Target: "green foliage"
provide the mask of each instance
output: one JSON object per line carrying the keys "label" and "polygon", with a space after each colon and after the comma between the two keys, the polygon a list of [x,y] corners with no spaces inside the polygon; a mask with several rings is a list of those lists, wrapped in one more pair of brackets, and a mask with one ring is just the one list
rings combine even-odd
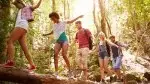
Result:
{"label": "green foliage", "polygon": [[[149,2],[150,4],[149,0],[120,0],[121,1],[116,1],[114,4],[115,9],[116,7],[116,13],[123,13],[121,14],[125,13],[127,15],[127,19],[124,19],[127,21],[123,22],[122,23],[122,32],[121,36],[122,40],[128,42],[131,46],[131,50],[141,53],[139,55],[149,54],[144,52],[145,49],[146,48],[147,48],[149,52],[150,50],[149,51],[150,45],[148,49],[148,47],[145,47],[145,43],[144,45],[145,41],[147,46],[148,44],[149,46],[148,42],[149,42],[148,40],[149,36],[148,31],[149,33],[148,24],[150,19],[149,12],[150,14],[149,10],[150,10]],[[118,4],[119,2],[120,4]],[[121,6],[119,5],[121,4]]]}

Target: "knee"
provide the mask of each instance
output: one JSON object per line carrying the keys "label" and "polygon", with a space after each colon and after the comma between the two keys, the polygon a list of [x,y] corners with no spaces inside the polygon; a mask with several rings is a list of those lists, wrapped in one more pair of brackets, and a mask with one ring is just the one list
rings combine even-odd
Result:
{"label": "knee", "polygon": [[104,66],[104,70],[107,71],[108,71],[108,67],[106,66]]}
{"label": "knee", "polygon": [[67,53],[63,51],[62,50],[62,55],[65,59],[67,54]]}
{"label": "knee", "polygon": [[54,60],[58,60],[58,55],[54,55]]}
{"label": "knee", "polygon": [[13,40],[9,39],[7,42],[7,45],[9,45],[13,44]]}
{"label": "knee", "polygon": [[100,70],[104,70],[104,66],[100,66]]}

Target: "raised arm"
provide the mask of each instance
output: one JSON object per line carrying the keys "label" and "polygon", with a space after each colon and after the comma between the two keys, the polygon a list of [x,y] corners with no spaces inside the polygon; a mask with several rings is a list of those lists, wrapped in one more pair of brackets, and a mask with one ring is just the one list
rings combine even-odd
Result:
{"label": "raised arm", "polygon": [[76,18],[72,20],[68,21],[67,20],[67,24],[70,24],[74,22],[80,18],[84,17],[82,16],[84,15],[81,15]]}
{"label": "raised arm", "polygon": [[53,34],[53,31],[51,31],[51,32],[47,34],[43,34],[43,36],[45,36]]}
{"label": "raised arm", "polygon": [[35,5],[32,6],[32,8],[33,10],[39,7],[42,1],[43,0],[39,0],[39,2]]}
{"label": "raised arm", "polygon": [[126,48],[128,47],[128,45],[123,43],[119,42],[119,46]]}
{"label": "raised arm", "polygon": [[110,46],[114,46],[118,48],[120,47],[114,43],[112,43],[112,42],[107,40],[107,41]]}

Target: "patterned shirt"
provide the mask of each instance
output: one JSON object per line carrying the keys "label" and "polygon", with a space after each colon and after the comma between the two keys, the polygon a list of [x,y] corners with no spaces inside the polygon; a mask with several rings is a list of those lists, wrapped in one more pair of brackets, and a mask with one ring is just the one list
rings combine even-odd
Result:
{"label": "patterned shirt", "polygon": [[33,17],[32,13],[33,11],[31,7],[32,6],[27,6],[23,8],[22,7],[21,15],[21,19],[24,19],[28,21],[33,21]]}

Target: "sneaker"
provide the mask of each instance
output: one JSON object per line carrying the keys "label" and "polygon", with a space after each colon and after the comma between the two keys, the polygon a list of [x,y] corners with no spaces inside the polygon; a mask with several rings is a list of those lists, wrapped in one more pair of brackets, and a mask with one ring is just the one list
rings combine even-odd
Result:
{"label": "sneaker", "polygon": [[110,77],[110,82],[114,81],[113,80],[113,77],[111,75]]}
{"label": "sneaker", "polygon": [[103,78],[100,82],[100,84],[106,84],[105,80]]}
{"label": "sneaker", "polygon": [[32,70],[31,71],[36,69],[36,66],[35,65],[30,65],[32,66],[28,67],[28,70]]}
{"label": "sneaker", "polygon": [[6,64],[2,65],[6,68],[9,68],[14,67],[15,63],[12,61],[8,60]]}
{"label": "sneaker", "polygon": [[54,72],[53,75],[56,79],[59,79],[60,78],[58,74],[58,72]]}

